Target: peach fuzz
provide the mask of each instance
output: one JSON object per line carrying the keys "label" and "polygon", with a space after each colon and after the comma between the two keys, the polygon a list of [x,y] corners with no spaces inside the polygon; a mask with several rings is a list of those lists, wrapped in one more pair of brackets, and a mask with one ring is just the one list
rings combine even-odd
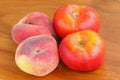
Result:
{"label": "peach fuzz", "polygon": [[55,70],[59,63],[59,56],[58,52],[57,43],[55,39],[50,35],[38,35],[36,36],[30,37],[26,39],[22,42],[21,42],[16,51],[15,57],[15,61],[18,67],[23,71],[29,74],[36,76],[43,76],[47,75],[53,71],[54,70]]}
{"label": "peach fuzz", "polygon": [[19,23],[26,24],[39,25],[41,25],[48,28],[51,32],[53,36],[57,36],[56,35],[53,28],[50,18],[48,17],[49,16],[44,13],[40,12],[32,12],[28,14],[19,21]]}
{"label": "peach fuzz", "polygon": [[14,26],[12,29],[12,37],[14,41],[18,44],[20,43],[25,39],[32,36],[43,34],[50,34],[51,35],[52,34],[50,30],[47,28],[43,26],[38,25],[40,26],[36,25],[26,24],[19,24],[19,23],[15,25]]}

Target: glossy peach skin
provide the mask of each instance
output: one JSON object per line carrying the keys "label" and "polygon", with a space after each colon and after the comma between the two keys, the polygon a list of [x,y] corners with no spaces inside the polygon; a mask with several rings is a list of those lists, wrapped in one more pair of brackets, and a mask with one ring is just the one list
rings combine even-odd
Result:
{"label": "glossy peach skin", "polygon": [[80,6],[76,4],[68,4],[64,5],[57,9],[54,15],[53,19],[53,23],[55,31],[60,38],[62,39],[69,34],[75,32],[83,30],[92,30],[98,32],[99,30],[100,25],[100,21],[98,13],[92,8],[87,6]]}
{"label": "glossy peach skin", "polygon": [[18,44],[22,42],[24,40],[32,36],[44,34],[47,34],[52,35],[51,31],[47,28],[43,26],[38,25],[24,24],[18,24],[14,25],[14,27],[12,29],[12,37],[14,41]]}
{"label": "glossy peach skin", "polygon": [[55,39],[50,35],[38,35],[36,36],[30,37],[26,39],[22,42],[20,44],[17,48],[15,56],[15,61],[18,67],[23,71],[29,74],[36,76],[43,76],[47,75],[53,71],[54,70],[55,70],[59,63],[59,56],[58,52],[57,43]]}
{"label": "glossy peach skin", "polygon": [[94,70],[100,67],[100,66],[103,62],[106,49],[104,40],[100,37],[97,33],[90,30],[83,30],[85,31],[81,31],[70,34],[63,39],[60,44],[59,49],[60,56],[65,65],[74,70],[81,71],[87,71]]}

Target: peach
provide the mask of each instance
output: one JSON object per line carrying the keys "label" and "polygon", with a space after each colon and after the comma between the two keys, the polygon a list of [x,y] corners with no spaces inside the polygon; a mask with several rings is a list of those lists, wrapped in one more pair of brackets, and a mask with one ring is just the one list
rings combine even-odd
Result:
{"label": "peach", "polygon": [[59,63],[59,56],[58,52],[57,43],[55,39],[50,35],[45,35],[46,34],[42,35],[39,35],[31,37],[28,38],[21,42],[16,51],[15,57],[15,61],[18,67],[23,71],[29,74],[36,76],[43,76],[47,75],[53,71],[54,70],[55,70]]}
{"label": "peach", "polygon": [[14,26],[12,29],[12,36],[14,41],[18,44],[24,40],[25,39],[32,36],[43,34],[50,34],[54,36],[56,36],[56,35],[53,29],[51,22],[49,18],[46,14],[39,12],[32,12],[30,13],[24,17],[15,25]]}
{"label": "peach", "polygon": [[32,36],[43,34],[52,34],[50,30],[47,28],[43,26],[38,25],[40,26],[36,25],[24,24],[16,24],[12,29],[12,36],[14,41],[18,44],[20,43],[25,39]]}
{"label": "peach", "polygon": [[47,15],[41,12],[32,12],[30,13],[24,17],[18,22],[21,23],[27,24],[38,25],[43,25],[43,26],[48,28],[52,33],[52,35],[55,35],[55,33],[50,19]]}

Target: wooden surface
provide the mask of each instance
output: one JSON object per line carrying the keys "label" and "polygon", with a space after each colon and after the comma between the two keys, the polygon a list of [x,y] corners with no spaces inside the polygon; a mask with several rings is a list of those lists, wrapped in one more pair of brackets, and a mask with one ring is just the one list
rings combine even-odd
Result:
{"label": "wooden surface", "polygon": [[[120,0],[3,0],[1,1],[0,2],[0,80],[120,80]],[[15,24],[24,16],[30,12],[39,11],[46,13],[51,19],[52,20],[53,15],[56,9],[62,5],[68,3],[76,3],[80,5],[87,5],[92,7],[97,10],[99,14],[101,19],[101,23],[100,34],[105,40],[107,45],[107,50],[104,63],[103,64],[100,68],[94,71],[90,72],[77,72],[69,69],[62,63],[60,63],[56,70],[47,76],[43,77],[38,77],[32,76],[23,72],[16,66],[14,58],[16,47],[17,49],[17,44],[12,40],[11,35],[11,30],[14,24]]]}

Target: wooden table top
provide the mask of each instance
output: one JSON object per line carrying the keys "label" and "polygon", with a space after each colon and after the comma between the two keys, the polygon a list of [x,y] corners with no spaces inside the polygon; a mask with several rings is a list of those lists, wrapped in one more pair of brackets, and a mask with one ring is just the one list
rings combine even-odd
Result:
{"label": "wooden table top", "polygon": [[[120,0],[25,0],[2,0],[4,1],[0,1],[0,80],[45,80],[120,80]],[[101,19],[101,23],[100,34],[105,40],[107,45],[107,50],[104,62],[102,66],[98,69],[94,71],[90,72],[78,72],[68,69],[61,61],[60,63],[56,70],[54,71],[50,74],[44,77],[37,77],[27,74],[23,72],[16,66],[14,57],[15,55],[15,51],[18,45],[12,40],[11,34],[11,30],[14,24],[15,24],[23,17],[27,14],[31,12],[36,12],[34,11],[42,12],[46,13],[51,19],[52,20],[53,15],[56,9],[66,3],[75,3],[81,5],[87,5],[92,7],[97,10],[97,11],[99,14]]]}

